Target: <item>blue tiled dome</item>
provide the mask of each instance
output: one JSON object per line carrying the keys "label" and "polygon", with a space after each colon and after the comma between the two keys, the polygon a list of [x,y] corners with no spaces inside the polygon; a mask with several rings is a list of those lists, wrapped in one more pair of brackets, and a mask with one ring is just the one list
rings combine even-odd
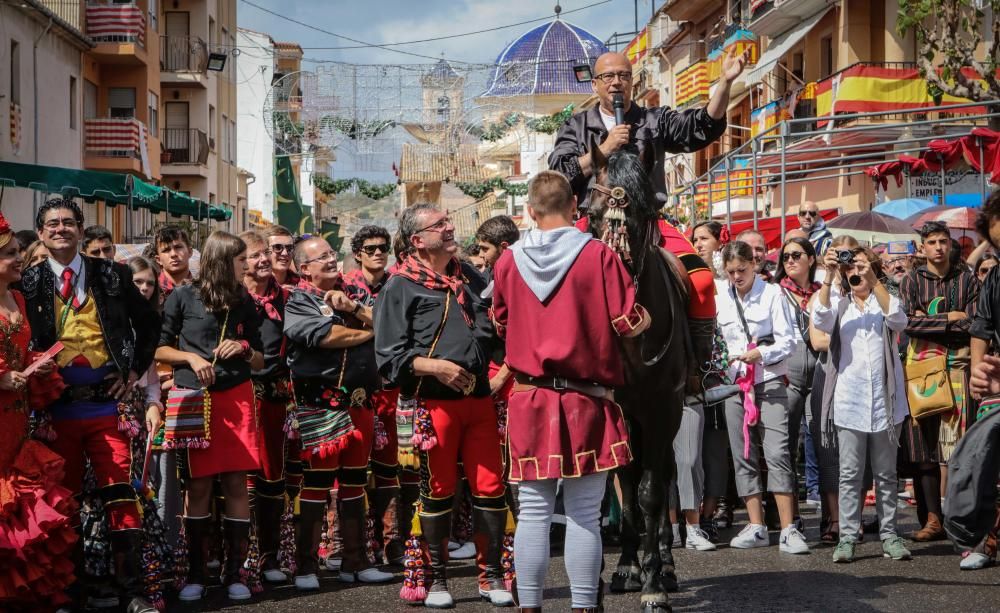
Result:
{"label": "blue tiled dome", "polygon": [[608,51],[605,45],[592,34],[583,29],[559,19],[528,31],[513,42],[498,56],[495,68],[483,97],[555,94],[591,94],[592,90],[590,83],[577,83],[572,66],[583,63],[592,64],[599,55]]}

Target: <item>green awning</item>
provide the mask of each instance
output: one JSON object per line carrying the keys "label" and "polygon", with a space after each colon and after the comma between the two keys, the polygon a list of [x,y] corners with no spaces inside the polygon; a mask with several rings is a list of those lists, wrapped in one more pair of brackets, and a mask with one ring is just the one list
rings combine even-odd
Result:
{"label": "green awning", "polygon": [[146,208],[154,212],[166,212],[174,216],[189,216],[198,220],[205,218],[222,221],[230,219],[231,212],[227,209],[209,204],[176,191],[149,183],[127,174],[84,170],[0,161],[0,185],[25,188],[48,193],[59,193],[67,198],[79,197],[89,201],[101,200],[110,205],[130,205],[135,208]]}

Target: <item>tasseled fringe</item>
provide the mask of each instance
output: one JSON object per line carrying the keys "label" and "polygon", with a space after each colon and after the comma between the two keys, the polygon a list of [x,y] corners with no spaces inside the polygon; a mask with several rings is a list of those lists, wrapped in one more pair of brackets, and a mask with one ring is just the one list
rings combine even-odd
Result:
{"label": "tasseled fringe", "polygon": [[387,432],[385,426],[380,417],[376,415],[374,419],[373,442],[373,450],[379,451],[385,449],[389,442]]}
{"label": "tasseled fringe", "polygon": [[51,414],[47,410],[42,409],[38,410],[33,410],[29,419],[29,430],[33,439],[45,442],[51,442],[56,440],[57,435],[52,424]]}
{"label": "tasseled fringe", "polygon": [[494,399],[494,407],[496,412],[498,432],[502,443],[506,445],[507,433],[508,409],[506,400]]}
{"label": "tasseled fringe", "polygon": [[423,451],[428,451],[437,445],[438,439],[429,412],[424,402],[419,402],[415,411],[414,428],[414,433],[411,441],[413,445]]}
{"label": "tasseled fringe", "polygon": [[260,571],[261,559],[259,545],[256,528],[252,525],[252,529],[247,550],[247,557],[240,571],[241,582],[249,588],[251,592],[257,594],[263,592],[264,589],[262,584]]}
{"label": "tasseled fringe", "polygon": [[125,433],[130,439],[137,437],[142,430],[142,425],[137,418],[136,413],[131,405],[125,402],[119,402],[117,405],[118,417],[117,426],[119,431]]}
{"label": "tasseled fringe", "polygon": [[203,437],[195,437],[191,438],[183,438],[179,439],[165,440],[162,445],[163,449],[167,450],[190,449],[207,449],[210,445],[210,440]]}
{"label": "tasseled fringe", "polygon": [[400,591],[400,598],[405,601],[413,603],[421,603],[427,598],[427,575],[425,565],[425,552],[419,518],[419,507],[414,514],[411,526],[411,534],[405,545],[404,562],[403,585]]}
{"label": "tasseled fringe", "polygon": [[283,426],[283,430],[289,440],[300,439],[299,428],[299,424],[294,407],[287,411],[285,420]]}
{"label": "tasseled fringe", "polygon": [[326,442],[310,449],[303,449],[300,457],[304,460],[310,460],[313,456],[317,456],[321,459],[324,459],[340,452],[346,448],[349,442],[349,437],[345,435],[339,437],[333,441]]}
{"label": "tasseled fringe", "polygon": [[501,564],[503,571],[503,576],[505,587],[508,591],[512,590],[513,585],[516,575],[514,556],[514,536],[516,528],[516,524],[512,512],[508,509],[502,549]]}
{"label": "tasseled fringe", "polygon": [[178,541],[174,549],[174,585],[176,590],[179,591],[185,587],[189,568],[187,542],[184,524],[182,520],[179,528]]}
{"label": "tasseled fringe", "polygon": [[281,518],[280,523],[279,540],[278,563],[279,567],[290,575],[294,575],[297,569],[296,558],[296,548],[294,518],[294,501],[288,500],[286,503],[286,509]]}
{"label": "tasseled fringe", "polygon": [[401,468],[416,471],[420,470],[420,461],[419,456],[413,447],[403,447],[401,446],[398,451],[398,460]]}

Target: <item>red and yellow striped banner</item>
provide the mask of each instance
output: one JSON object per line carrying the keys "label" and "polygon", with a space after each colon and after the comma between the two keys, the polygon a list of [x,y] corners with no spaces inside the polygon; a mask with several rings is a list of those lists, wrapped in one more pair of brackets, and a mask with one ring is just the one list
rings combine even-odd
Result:
{"label": "red and yellow striped banner", "polygon": [[697,100],[702,97],[707,98],[709,91],[708,68],[707,62],[701,61],[686,67],[676,75],[676,83],[675,106],[682,106],[690,102]]}
{"label": "red and yellow striped banner", "polygon": [[648,50],[648,28],[643,28],[635,38],[633,38],[626,48],[626,55],[631,63],[635,64],[645,56]]}

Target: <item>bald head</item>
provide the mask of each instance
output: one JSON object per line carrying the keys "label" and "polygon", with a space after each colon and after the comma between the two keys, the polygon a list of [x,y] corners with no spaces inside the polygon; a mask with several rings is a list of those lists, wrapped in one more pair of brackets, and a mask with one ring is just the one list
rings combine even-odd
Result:
{"label": "bald head", "polygon": [[819,209],[815,202],[809,201],[805,201],[800,206],[798,214],[800,225],[804,231],[811,232],[812,228],[816,225],[819,217]]}
{"label": "bald head", "polygon": [[787,231],[785,235],[785,241],[796,238],[808,239],[808,234],[799,228],[795,228]]}
{"label": "bald head", "polygon": [[629,108],[631,103],[632,87],[632,66],[627,56],[623,53],[607,52],[597,58],[594,68],[594,79],[591,86],[600,99],[600,106],[608,114],[613,114],[612,100],[615,94],[621,94],[624,100],[626,112]]}

